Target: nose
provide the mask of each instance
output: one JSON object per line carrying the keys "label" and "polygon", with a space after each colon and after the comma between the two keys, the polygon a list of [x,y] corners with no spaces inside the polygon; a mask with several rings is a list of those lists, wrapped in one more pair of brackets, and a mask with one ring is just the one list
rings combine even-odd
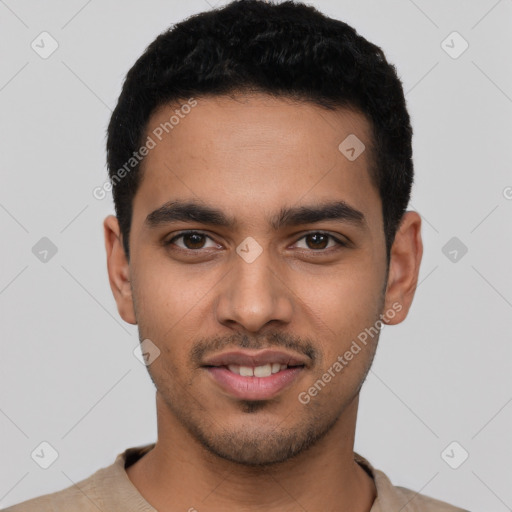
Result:
{"label": "nose", "polygon": [[285,324],[291,322],[293,311],[293,294],[290,288],[284,281],[284,275],[273,262],[268,250],[264,250],[254,261],[249,262],[238,256],[234,256],[233,267],[223,280],[216,305],[216,313],[218,322],[231,328],[237,325],[248,331],[255,333],[271,322]]}

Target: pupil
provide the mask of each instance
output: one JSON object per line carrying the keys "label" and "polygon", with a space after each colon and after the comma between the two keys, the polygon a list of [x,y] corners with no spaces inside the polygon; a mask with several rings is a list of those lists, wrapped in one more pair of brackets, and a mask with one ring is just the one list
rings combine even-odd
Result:
{"label": "pupil", "polygon": [[[204,236],[200,234],[196,234],[192,233],[193,234],[188,234],[184,235],[184,241],[187,248],[194,249],[201,248],[204,242]],[[190,242],[191,239],[192,241],[191,243],[187,243],[187,239]]]}
{"label": "pupil", "polygon": [[[325,248],[327,239],[327,236],[319,233],[315,234],[309,235],[308,234],[309,240],[314,239],[313,243],[311,244],[308,243],[309,246],[313,245],[314,246],[309,248],[318,249]],[[318,247],[318,242],[321,242],[320,243],[321,247]],[[319,241],[320,238],[321,240]]]}

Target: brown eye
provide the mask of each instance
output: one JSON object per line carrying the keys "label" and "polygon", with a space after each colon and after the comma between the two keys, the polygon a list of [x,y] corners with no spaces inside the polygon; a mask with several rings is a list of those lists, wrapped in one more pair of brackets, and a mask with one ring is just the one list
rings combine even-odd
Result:
{"label": "brown eye", "polygon": [[305,235],[295,243],[300,244],[298,249],[304,249],[316,252],[328,252],[337,248],[347,247],[346,243],[332,235],[319,231],[315,231]]}
{"label": "brown eye", "polygon": [[187,249],[198,249],[202,248],[205,242],[205,236],[201,234],[195,233],[191,233],[182,235],[183,242]]}
{"label": "brown eye", "polygon": [[324,249],[327,247],[330,236],[320,233],[315,233],[311,234],[305,236],[307,243],[308,247],[311,249]]}
{"label": "brown eye", "polygon": [[[194,251],[198,251],[201,249],[211,248],[214,247],[218,247],[209,236],[199,232],[183,232],[175,236],[165,243],[165,245],[170,246],[174,245],[180,249]],[[206,245],[209,241],[211,245]]]}
{"label": "brown eye", "polygon": [[339,249],[349,247],[349,242],[345,242],[344,238],[340,239],[326,232],[310,232],[298,240],[295,244],[298,248],[304,251],[308,251],[312,254],[317,253],[321,254],[326,253],[326,254]]}

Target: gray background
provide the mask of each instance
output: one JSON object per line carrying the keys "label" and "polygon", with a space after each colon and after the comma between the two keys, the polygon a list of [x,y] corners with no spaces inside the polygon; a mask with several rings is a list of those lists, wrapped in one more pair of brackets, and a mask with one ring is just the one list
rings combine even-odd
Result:
{"label": "gray background", "polygon": [[[1,152],[0,224],[2,233],[0,284],[1,338],[0,431],[1,435],[0,506],[4,507],[35,496],[67,487],[109,463],[124,449],[156,440],[154,389],[145,368],[133,354],[138,341],[136,328],[120,320],[108,285],[101,222],[113,210],[111,197],[95,200],[91,191],[105,182],[105,130],[125,74],[147,45],[164,29],[187,16],[214,6],[213,0],[125,2],[82,0],[45,2],[0,0],[0,138]],[[355,448],[395,483],[475,511],[512,511],[511,373],[512,245],[510,222],[512,211],[511,147],[512,143],[512,0],[439,0],[310,1],[325,13],[353,25],[366,38],[382,47],[402,78],[415,133],[414,142],[416,181],[410,208],[422,214],[425,251],[415,303],[405,324],[384,328],[373,367],[362,392]],[[58,451],[58,459],[47,469],[42,469],[30,455],[45,440]],[[60,45],[46,60],[30,47],[33,40],[42,47],[40,32],[47,31]],[[45,236],[57,247],[56,255],[41,253]],[[446,463],[460,461],[465,449],[470,457],[455,470]],[[470,47],[455,59],[465,43],[451,32],[457,31]],[[443,249],[453,236],[459,240]],[[469,250],[462,257],[462,243]]]}

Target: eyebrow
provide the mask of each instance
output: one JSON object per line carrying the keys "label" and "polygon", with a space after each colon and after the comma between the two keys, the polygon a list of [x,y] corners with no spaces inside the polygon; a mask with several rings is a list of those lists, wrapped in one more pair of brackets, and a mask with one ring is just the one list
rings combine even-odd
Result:
{"label": "eyebrow", "polygon": [[[349,205],[344,201],[333,201],[325,203],[295,207],[283,207],[278,214],[268,220],[270,226],[276,231],[282,228],[316,223],[326,220],[334,220],[351,224],[362,228],[368,225],[366,219],[362,212]],[[232,229],[236,228],[238,224],[235,218],[229,216],[217,208],[193,201],[176,201],[168,202],[147,215],[144,223],[149,229],[178,222],[196,222],[202,224]]]}

